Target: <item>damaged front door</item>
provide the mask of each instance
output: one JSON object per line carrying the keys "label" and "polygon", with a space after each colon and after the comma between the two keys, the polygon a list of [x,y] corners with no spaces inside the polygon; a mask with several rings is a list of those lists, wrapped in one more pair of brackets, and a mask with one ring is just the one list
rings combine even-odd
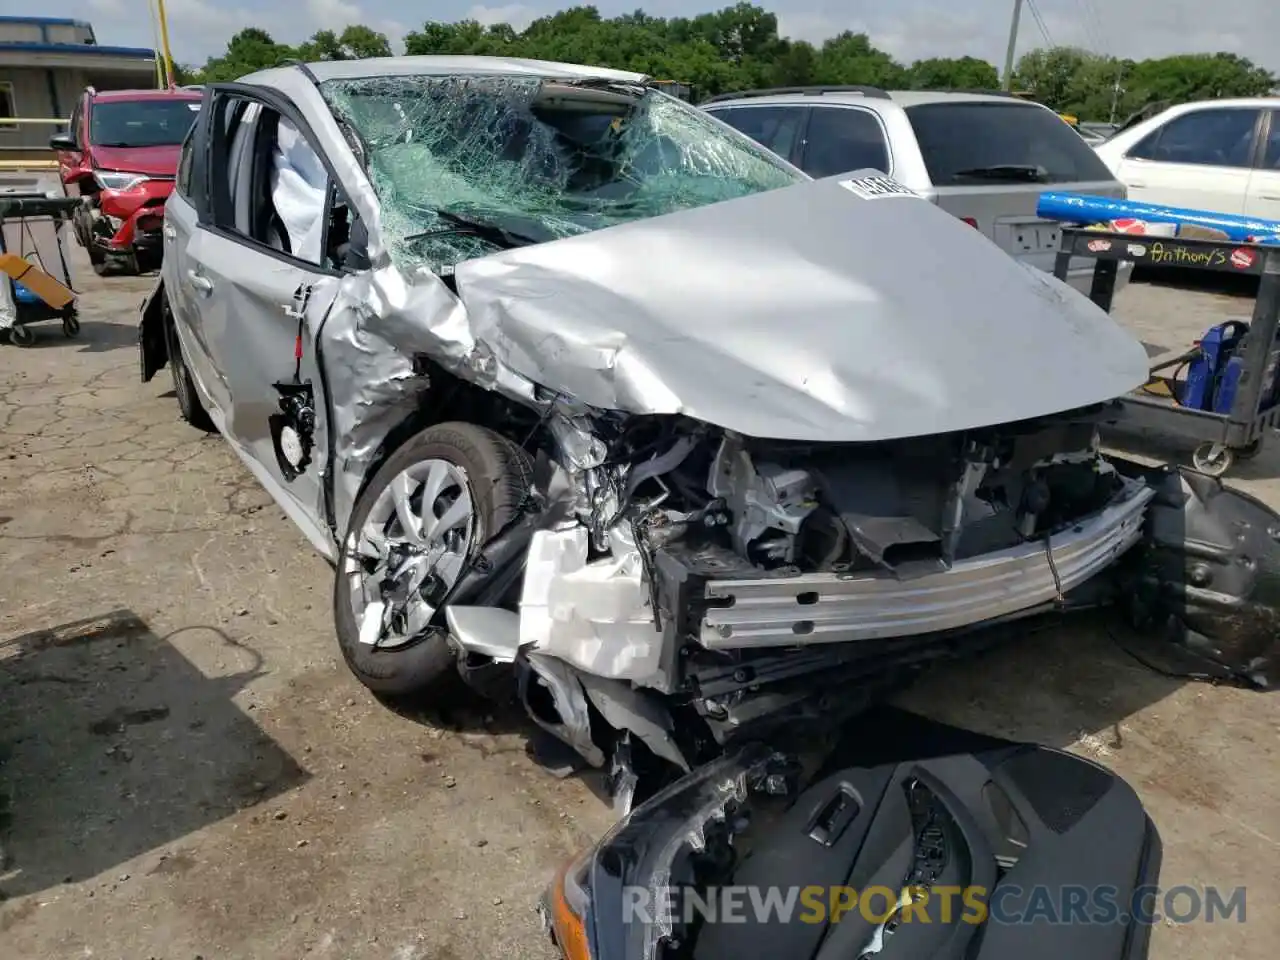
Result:
{"label": "damaged front door", "polygon": [[333,551],[324,518],[321,458],[315,455],[318,407],[323,409],[323,393],[313,348],[314,334],[335,299],[340,273],[326,246],[337,235],[330,222],[334,214],[330,180],[317,154],[290,119],[263,102],[253,110],[235,109],[241,94],[218,90],[214,95],[213,118],[238,116],[241,129],[226,140],[222,163],[215,143],[212,175],[225,178],[224,203],[215,203],[212,222],[193,246],[193,267],[206,287],[204,311],[214,317],[219,342],[211,345],[226,373],[230,402],[225,414],[225,435],[279,503],[324,554]]}

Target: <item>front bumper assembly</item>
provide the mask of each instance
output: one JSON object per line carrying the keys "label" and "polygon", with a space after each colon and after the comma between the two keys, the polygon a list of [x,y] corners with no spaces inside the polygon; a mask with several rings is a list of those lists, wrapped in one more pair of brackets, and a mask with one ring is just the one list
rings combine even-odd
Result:
{"label": "front bumper assembly", "polygon": [[883,571],[855,574],[819,573],[781,578],[711,579],[705,585],[706,608],[698,628],[699,642],[710,650],[908,637],[971,626],[977,622],[1009,617],[1021,611],[1034,611],[1104,571],[1142,538],[1144,511],[1156,491],[1134,482],[1117,501],[1080,523],[1052,536],[953,564],[949,569],[902,581]]}

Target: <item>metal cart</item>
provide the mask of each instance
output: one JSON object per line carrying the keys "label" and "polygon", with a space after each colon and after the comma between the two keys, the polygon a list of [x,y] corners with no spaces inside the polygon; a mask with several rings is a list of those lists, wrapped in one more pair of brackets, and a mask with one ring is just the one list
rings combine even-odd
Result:
{"label": "metal cart", "polygon": [[[79,197],[54,197],[36,194],[0,193],[0,252],[14,253],[38,266],[67,287],[71,285],[64,244],[72,213],[82,203]],[[7,333],[9,341],[18,346],[31,346],[36,340],[28,324],[48,320],[61,320],[64,336],[75,337],[81,329],[75,301],[59,309],[53,308],[6,274],[0,273],[0,283],[6,284],[0,308],[8,304],[13,314]]]}
{"label": "metal cart", "polygon": [[1122,399],[1122,417],[1114,426],[1123,431],[1169,435],[1199,442],[1192,459],[1197,470],[1219,478],[1228,472],[1237,458],[1244,459],[1257,455],[1268,432],[1280,426],[1280,385],[1275,381],[1280,358],[1277,330],[1280,319],[1280,247],[1226,241],[1142,236],[1064,226],[1054,274],[1064,280],[1073,256],[1096,259],[1090,298],[1110,313],[1119,261],[1127,261],[1156,268],[1167,267],[1259,276],[1259,288],[1249,328],[1241,347],[1242,369],[1234,398],[1227,413],[1217,413],[1179,405],[1175,399],[1132,394]]}

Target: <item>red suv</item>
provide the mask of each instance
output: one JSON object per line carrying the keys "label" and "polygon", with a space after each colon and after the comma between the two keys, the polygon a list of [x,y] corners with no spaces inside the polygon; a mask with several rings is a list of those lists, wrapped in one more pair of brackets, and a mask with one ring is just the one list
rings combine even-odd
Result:
{"label": "red suv", "polygon": [[51,146],[58,154],[61,177],[68,194],[86,198],[74,219],[75,232],[97,272],[102,273],[108,265],[135,273],[159,263],[162,247],[163,206],[172,189],[178,165],[180,147],[200,109],[202,94],[197,90],[120,90],[100,92],[86,88],[71,117],[69,131],[51,138]]}

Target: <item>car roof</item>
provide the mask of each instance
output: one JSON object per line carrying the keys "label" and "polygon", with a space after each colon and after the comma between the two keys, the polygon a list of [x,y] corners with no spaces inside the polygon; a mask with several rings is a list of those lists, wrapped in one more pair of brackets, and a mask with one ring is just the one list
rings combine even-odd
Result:
{"label": "car roof", "polygon": [[[568,79],[593,78],[640,83],[647,79],[646,75],[627,71],[542,60],[505,57],[473,56],[436,56],[432,55],[326,61],[309,63],[304,66],[320,82],[341,79],[356,79],[385,76],[435,75],[501,75]],[[265,69],[245,76],[241,82],[274,87],[285,74],[296,74],[298,65]]]}
{"label": "car roof", "polygon": [[179,88],[174,90],[140,89],[96,91],[90,95],[93,102],[133,101],[161,100],[174,99],[199,101],[203,95],[199,92]]}
{"label": "car roof", "polygon": [[894,101],[905,107],[939,103],[968,103],[1023,104],[1043,108],[1043,104],[1014,95],[994,92],[920,91],[891,91],[890,96]]}
{"label": "car roof", "polygon": [[1251,97],[1249,98],[1228,98],[1194,101],[1169,106],[1164,112],[1176,111],[1181,112],[1186,112],[1191,109],[1208,107],[1217,108],[1269,108],[1274,109],[1280,107],[1280,97]]}
{"label": "car roof", "polygon": [[725,96],[714,101],[714,106],[739,105],[744,103],[769,104],[802,102],[811,104],[819,101],[827,103],[873,105],[891,102],[903,108],[928,104],[953,103],[994,103],[998,104],[1023,103],[1033,106],[1043,105],[1007,94],[997,92],[923,91],[911,90],[907,91],[879,90],[875,88],[851,89],[813,87],[809,88],[786,88],[775,91],[742,91],[741,96]]}

